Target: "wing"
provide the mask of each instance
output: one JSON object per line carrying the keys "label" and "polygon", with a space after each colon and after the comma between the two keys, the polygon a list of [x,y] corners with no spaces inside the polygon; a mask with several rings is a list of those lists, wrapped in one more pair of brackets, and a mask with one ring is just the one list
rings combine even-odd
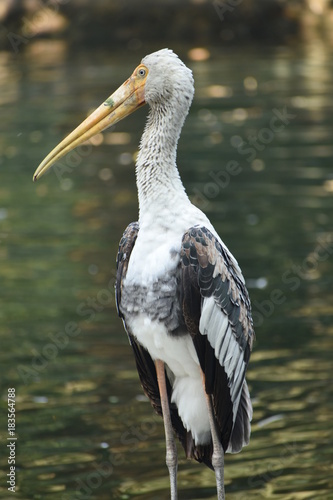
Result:
{"label": "wing", "polygon": [[116,297],[116,301],[118,313],[122,319],[131,345],[133,349],[140,378],[144,391],[151,401],[153,406],[159,414],[161,411],[158,386],[155,367],[154,363],[147,350],[142,347],[136,340],[127,327],[124,316],[121,311],[121,306],[122,284],[127,272],[130,256],[135,244],[139,230],[139,224],[135,221],[127,227],[120,241],[117,259]]}
{"label": "wing", "polygon": [[[143,346],[139,344],[126,325],[124,317],[121,311],[121,301],[122,283],[126,276],[129,261],[139,230],[139,224],[136,221],[127,227],[120,241],[117,259],[116,300],[118,313],[122,320],[134,353],[137,368],[141,384],[146,395],[157,413],[162,416],[162,411],[155,365],[149,353]],[[175,432],[185,450],[187,456],[203,462],[211,468],[211,457],[212,451],[211,446],[203,446],[195,447],[191,434],[186,431],[180,418],[175,404],[171,402],[171,397],[172,389],[168,377],[166,377],[172,425]]]}
{"label": "wing", "polygon": [[138,222],[133,222],[128,225],[123,234],[119,244],[118,252],[116,262],[116,267],[117,269],[115,291],[117,311],[120,318],[124,319],[124,318],[121,312],[121,300],[122,286],[123,280],[126,276],[129,261],[131,253],[135,244],[138,234],[139,230],[139,226]]}
{"label": "wing", "polygon": [[252,418],[252,407],[245,377],[253,342],[254,335],[250,301],[243,277],[236,262],[228,251],[207,228],[196,226],[187,231],[183,236],[181,252],[182,292],[182,302],[184,321],[192,337],[199,359],[200,364],[205,376],[206,392],[212,395],[213,404],[224,450],[231,452],[238,452],[249,442],[250,432],[250,422]]}

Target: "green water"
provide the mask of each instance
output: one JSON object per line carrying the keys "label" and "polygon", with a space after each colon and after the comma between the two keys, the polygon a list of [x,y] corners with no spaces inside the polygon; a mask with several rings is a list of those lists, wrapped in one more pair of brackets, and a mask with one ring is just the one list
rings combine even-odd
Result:
{"label": "green water", "polygon": [[[1,345],[0,498],[45,499],[169,499],[168,475],[164,462],[164,426],[142,394],[130,347],[115,309],[113,292],[117,246],[125,226],[138,217],[133,161],[147,112],[144,108],[105,134],[102,144],[85,148],[63,162],[36,184],[31,183],[34,170],[46,154],[93,109],[115,90],[130,74],[144,54],[138,52],[114,54],[70,53],[62,42],[30,41],[23,52],[0,52],[1,155],[0,210],[0,278],[1,286],[0,337]],[[190,63],[196,80],[196,96],[179,145],[178,163],[187,192],[209,217],[242,266],[252,298],[257,337],[247,377],[255,406],[251,444],[238,455],[226,457],[226,491],[228,500],[267,499],[333,499],[332,432],[333,396],[332,380],[333,314],[332,276],[333,264],[332,202],[333,187],[332,164],[333,58],[326,46],[318,41],[301,49],[212,49],[209,61]],[[180,448],[179,499],[215,498],[214,476],[208,468],[185,460]],[[16,388],[16,495],[7,491],[7,388]],[[187,49],[174,47],[186,59]]]}

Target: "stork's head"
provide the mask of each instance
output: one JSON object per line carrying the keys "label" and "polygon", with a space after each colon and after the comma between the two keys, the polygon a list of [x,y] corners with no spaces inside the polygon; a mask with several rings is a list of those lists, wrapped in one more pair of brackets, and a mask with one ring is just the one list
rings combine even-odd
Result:
{"label": "stork's head", "polygon": [[146,103],[152,107],[160,105],[169,107],[176,106],[182,108],[186,115],[194,94],[193,78],[192,73],[177,56],[170,49],[162,49],[143,58],[140,65],[135,69],[131,76],[86,119],[71,133],[51,151],[38,167],[33,177],[34,181],[43,175],[53,164],[67,153],[93,136],[118,122]]}
{"label": "stork's head", "polygon": [[191,103],[194,93],[194,83],[192,73],[171,49],[162,49],[143,58],[141,64],[137,69],[144,67],[147,69],[147,78],[145,86],[145,101],[150,105],[175,99],[179,102],[183,97]]}

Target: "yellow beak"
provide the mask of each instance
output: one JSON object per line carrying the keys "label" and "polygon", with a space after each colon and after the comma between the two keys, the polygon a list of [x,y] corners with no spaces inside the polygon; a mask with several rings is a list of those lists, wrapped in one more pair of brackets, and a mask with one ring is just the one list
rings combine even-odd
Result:
{"label": "yellow beak", "polygon": [[145,103],[145,85],[148,73],[148,69],[141,63],[135,70],[129,79],[124,82],[118,89],[85,120],[61,142],[51,151],[41,163],[36,170],[33,177],[34,181],[38,180],[53,164],[67,153],[87,140],[98,133],[115,124],[133,112]]}

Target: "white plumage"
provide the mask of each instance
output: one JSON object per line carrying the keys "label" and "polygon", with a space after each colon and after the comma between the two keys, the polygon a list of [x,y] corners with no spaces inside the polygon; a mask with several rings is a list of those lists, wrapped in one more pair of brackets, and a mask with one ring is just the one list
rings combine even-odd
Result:
{"label": "white plumage", "polygon": [[215,469],[218,499],[224,500],[223,466],[223,451],[238,452],[249,441],[252,410],[245,374],[254,337],[250,303],[243,276],[235,259],[219,237],[206,215],[191,203],[182,184],[176,164],[177,143],[194,95],[194,83],[192,73],[171,50],[163,49],[145,57],[130,78],[46,157],[35,172],[35,181],[54,163],[66,153],[97,133],[119,121],[145,103],[149,105],[149,114],[142,137],[136,165],[136,176],[139,205],[139,221],[129,225],[121,239],[117,260],[117,277],[116,292],[118,311],[124,322],[134,353],[141,382],[156,411],[163,415],[166,435],[167,463],[169,468],[172,500],[177,498],[176,478],[177,458],[172,429],[176,432],[188,456],[202,462]]}
{"label": "white plumage", "polygon": [[153,360],[160,359],[167,365],[169,379],[172,383],[172,392],[171,401],[177,405],[178,412],[187,431],[191,431],[194,439],[197,444],[207,444],[210,439],[210,428],[206,408],[204,392],[198,358],[192,341],[190,337],[171,337],[164,325],[157,321],[152,321],[144,314],[140,314],[126,322],[127,327],[135,336],[141,345],[147,349]]}

